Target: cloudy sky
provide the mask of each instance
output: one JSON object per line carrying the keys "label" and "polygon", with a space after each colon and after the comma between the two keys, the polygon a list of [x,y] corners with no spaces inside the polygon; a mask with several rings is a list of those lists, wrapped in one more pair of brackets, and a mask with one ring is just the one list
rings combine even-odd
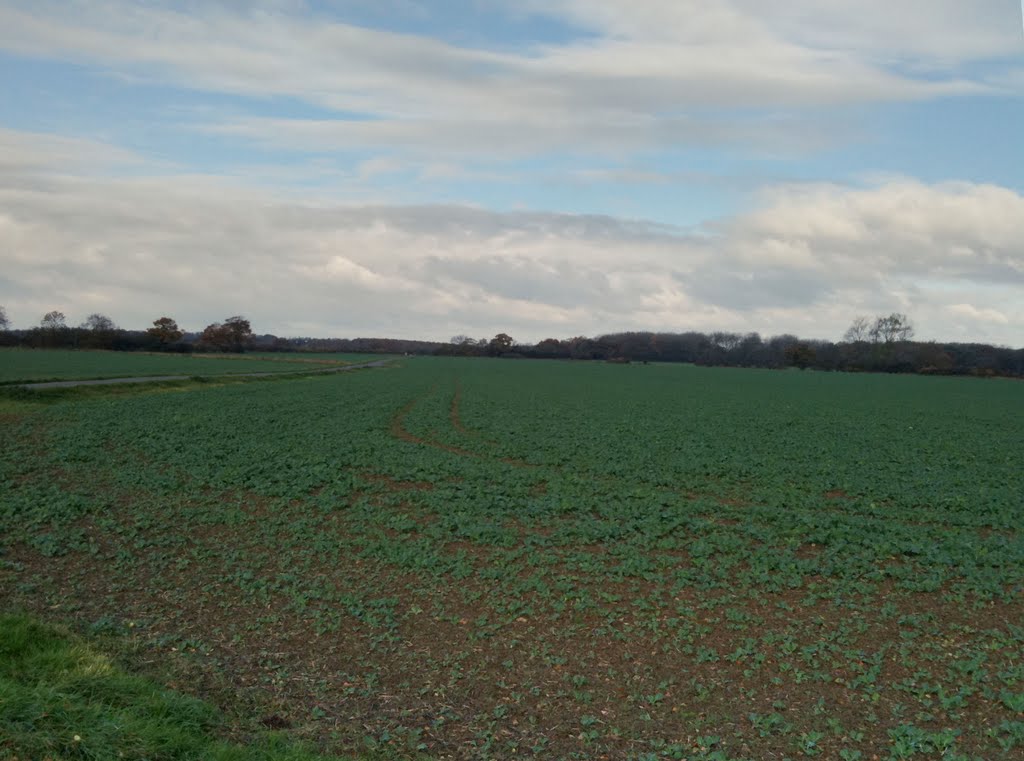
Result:
{"label": "cloudy sky", "polygon": [[837,339],[856,315],[907,312],[921,337],[1024,345],[1024,42],[1020,0],[177,0],[0,0],[0,299],[15,327],[30,327],[49,309],[62,309],[74,324],[99,311],[126,327],[140,328],[166,313],[190,330],[241,312],[258,331],[290,336],[484,337],[503,330],[524,341],[628,329],[758,331]]}

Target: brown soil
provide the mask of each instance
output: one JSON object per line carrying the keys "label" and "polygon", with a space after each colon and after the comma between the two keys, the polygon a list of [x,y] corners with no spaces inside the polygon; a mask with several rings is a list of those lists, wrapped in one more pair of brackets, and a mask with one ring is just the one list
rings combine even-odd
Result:
{"label": "brown soil", "polygon": [[[352,563],[345,571],[325,567],[318,572],[342,589],[366,585],[396,600],[401,615],[394,642],[380,644],[379,631],[347,615],[335,632],[316,632],[306,615],[275,594],[257,611],[239,590],[216,583],[221,570],[215,562],[181,571],[152,568],[144,561],[122,578],[112,579],[107,566],[113,544],[98,554],[44,558],[24,547],[15,547],[7,558],[20,568],[14,578],[34,582],[38,594],[17,601],[43,615],[70,615],[85,623],[105,615],[136,624],[150,644],[151,657],[171,661],[193,681],[186,687],[228,707],[240,697],[255,707],[254,722],[322,739],[334,750],[358,751],[364,735],[416,731],[431,753],[443,758],[478,758],[482,732],[502,739],[494,757],[514,757],[534,746],[545,750],[526,754],[549,759],[576,754],[625,758],[656,725],[658,737],[672,737],[694,750],[701,733],[730,738],[732,756],[771,758],[793,753],[792,738],[759,737],[746,715],[780,713],[786,721],[804,728],[820,699],[829,707],[828,717],[867,732],[863,744],[884,756],[890,723],[869,718],[888,715],[898,693],[873,703],[853,682],[858,672],[823,661],[817,666],[773,650],[760,670],[726,657],[750,639],[776,631],[794,631],[798,648],[819,645],[828,633],[849,623],[851,612],[825,604],[803,605],[806,589],[749,599],[720,595],[725,606],[700,607],[714,599],[689,589],[671,598],[657,583],[635,580],[602,582],[594,588],[621,597],[622,604],[554,616],[540,611],[496,618],[488,609],[498,591],[490,582],[475,578],[439,585],[371,563]],[[1022,605],[967,611],[933,596],[881,591],[905,615],[931,613],[957,636],[944,644],[954,649],[987,631],[1021,620]],[[697,662],[650,623],[669,621],[684,604],[707,630],[697,643],[716,658]],[[904,631],[896,621],[865,608],[857,612],[867,629],[846,646],[870,654],[885,646],[899,648]],[[778,674],[783,663],[808,673],[822,669],[829,677],[800,686],[789,681],[773,686],[764,674]],[[998,707],[978,699],[965,712],[974,726],[997,725]],[[913,669],[893,659],[884,662],[878,683],[891,684],[915,675]],[[753,618],[739,629],[722,614],[725,607],[740,608]],[[599,739],[588,739],[580,727],[583,716],[596,717]],[[481,614],[497,624],[493,636],[479,638]],[[268,555],[259,576],[269,576],[277,569]],[[632,602],[648,599],[655,609],[639,611]],[[4,603],[16,585],[4,578]],[[483,549],[471,543],[452,543],[472,552]],[[220,537],[196,537],[199,543],[225,541]],[[248,629],[260,617],[258,636]],[[920,726],[942,728],[925,720]]]}
{"label": "brown soil", "polygon": [[831,500],[853,500],[855,497],[840,489],[831,490],[824,493],[824,498]]}
{"label": "brown soil", "polygon": [[453,428],[460,433],[466,435],[475,435],[464,427],[461,421],[460,414],[460,407],[462,390],[460,381],[456,378],[455,383],[455,390],[452,399],[450,413],[450,417]]}
{"label": "brown soil", "polygon": [[435,488],[433,483],[422,481],[405,481],[391,478],[390,476],[374,473],[364,471],[359,473],[360,478],[370,482],[383,485],[390,491],[396,492],[407,491],[429,491]]}

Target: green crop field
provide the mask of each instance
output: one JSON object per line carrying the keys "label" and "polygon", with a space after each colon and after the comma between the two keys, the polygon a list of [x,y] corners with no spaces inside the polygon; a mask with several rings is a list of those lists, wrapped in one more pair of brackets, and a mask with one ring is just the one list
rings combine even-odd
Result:
{"label": "green crop field", "polygon": [[351,363],[373,361],[398,356],[378,353],[321,352],[246,352],[245,357],[273,359],[284,361],[315,361]]}
{"label": "green crop field", "polygon": [[0,349],[0,384],[31,381],[112,378],[125,376],[194,375],[222,375],[261,372],[293,372],[313,369],[310,362],[335,364],[358,361],[359,355],[291,355],[275,354],[253,355],[188,355],[34,349]]}
{"label": "green crop field", "polygon": [[1024,385],[1009,381],[716,369],[685,366],[414,358],[384,369],[158,393],[0,399],[0,607],[127,639],[180,677],[173,686],[222,706],[243,706],[326,752],[407,758],[750,759],[1021,759],[1024,744]]}

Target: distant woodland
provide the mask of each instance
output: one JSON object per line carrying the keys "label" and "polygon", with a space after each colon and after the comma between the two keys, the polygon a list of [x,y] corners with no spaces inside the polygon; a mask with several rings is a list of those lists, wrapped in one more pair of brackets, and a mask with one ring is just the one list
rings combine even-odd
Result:
{"label": "distant woodland", "polygon": [[903,314],[856,318],[840,342],[806,339],[787,334],[763,338],[759,333],[710,332],[615,332],[592,337],[548,338],[534,344],[520,343],[504,332],[488,339],[457,336],[446,342],[383,338],[289,338],[254,333],[247,318],[232,316],[197,333],[181,330],[174,319],[161,316],[146,330],[121,329],[107,316],[94,313],[78,326],[70,326],[62,312],[48,312],[34,328],[11,331],[5,311],[0,306],[0,346],[172,352],[340,352],[488,357],[492,358],[597,361],[620,363],[680,362],[701,365],[778,369],[791,368],[852,372],[856,371],[990,377],[1024,377],[1024,349],[973,343],[916,341],[910,320]]}

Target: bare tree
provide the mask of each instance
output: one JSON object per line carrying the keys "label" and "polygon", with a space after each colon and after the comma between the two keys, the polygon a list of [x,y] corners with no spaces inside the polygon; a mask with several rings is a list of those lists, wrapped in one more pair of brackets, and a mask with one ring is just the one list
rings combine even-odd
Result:
{"label": "bare tree", "polygon": [[98,313],[93,313],[82,323],[81,328],[87,330],[98,333],[105,333],[114,331],[118,328],[113,321],[105,315]]}
{"label": "bare tree", "polygon": [[869,334],[872,341],[878,343],[891,344],[910,340],[914,334],[914,328],[905,314],[893,313],[885,317],[878,317],[870,330]]}
{"label": "bare tree", "polygon": [[39,325],[44,329],[53,332],[66,329],[66,316],[60,311],[54,310],[45,314]]}
{"label": "bare tree", "polygon": [[729,332],[717,331],[711,335],[711,340],[713,344],[727,351],[730,351],[740,345],[743,339],[741,335]]}
{"label": "bare tree", "polygon": [[0,304],[0,331],[6,331],[10,325],[10,321],[4,307]]}
{"label": "bare tree", "polygon": [[871,325],[869,318],[865,316],[858,316],[853,322],[843,336],[843,340],[848,343],[865,342],[870,339]]}
{"label": "bare tree", "polygon": [[54,348],[69,343],[74,344],[71,340],[74,336],[68,329],[65,315],[56,309],[45,314],[40,323],[40,328],[38,332],[38,339],[43,346]]}

